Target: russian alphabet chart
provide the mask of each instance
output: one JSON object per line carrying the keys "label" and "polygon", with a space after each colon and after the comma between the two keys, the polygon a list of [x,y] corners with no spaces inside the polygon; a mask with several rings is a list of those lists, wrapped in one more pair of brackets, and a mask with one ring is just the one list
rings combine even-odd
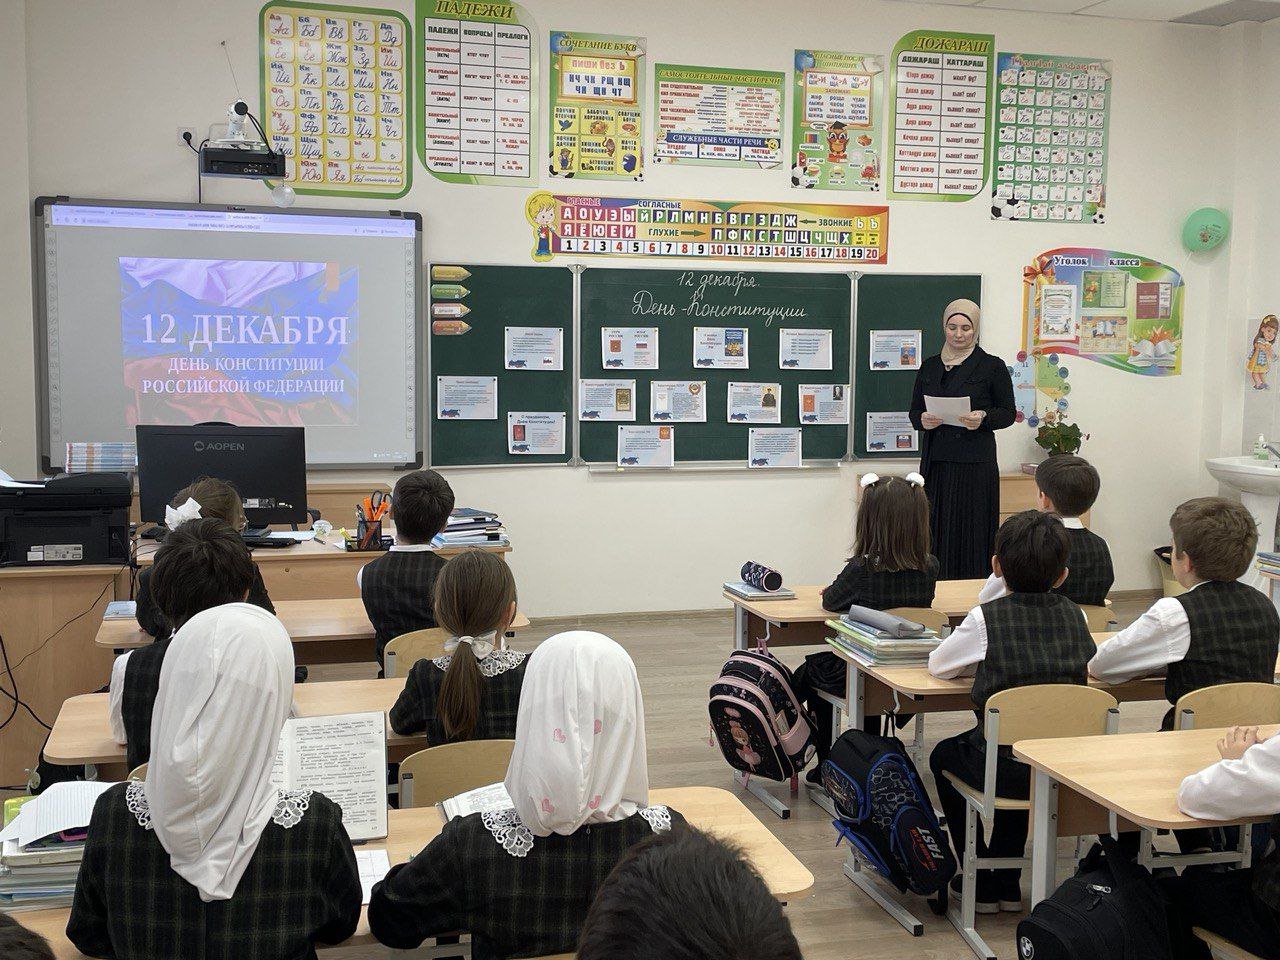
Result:
{"label": "russian alphabet chart", "polygon": [[300,193],[393,198],[404,196],[411,184],[407,126],[411,68],[405,51],[410,27],[402,15],[392,10],[297,3],[270,3],[262,9],[260,19],[262,115],[271,146],[287,156],[285,182]]}
{"label": "russian alphabet chart", "polygon": [[549,169],[550,175],[600,179],[643,179],[643,104],[645,45],[642,38],[554,31],[550,35],[549,86],[550,148]]}
{"label": "russian alphabet chart", "polygon": [[998,57],[995,173],[992,180],[992,219],[1102,223],[1105,213],[1107,156],[1111,78],[1111,62],[1077,58],[1001,52]]}
{"label": "russian alphabet chart", "polygon": [[666,64],[655,64],[655,162],[684,163],[749,168],[772,168],[780,165],[784,82],[784,74],[776,72],[724,69]]}
{"label": "russian alphabet chart", "polygon": [[963,201],[979,194],[984,189],[989,163],[987,138],[990,127],[990,96],[994,49],[994,36],[917,30],[904,36],[893,49],[891,88],[892,114],[889,127],[893,142],[890,152],[891,173],[889,196],[895,199],[947,201]]}
{"label": "russian alphabet chart", "polygon": [[535,22],[518,4],[470,4],[449,0],[417,0],[417,19],[419,26],[415,49],[422,77],[416,112],[419,158],[429,172],[442,181],[467,184],[526,185],[537,180],[536,154],[538,61]]}

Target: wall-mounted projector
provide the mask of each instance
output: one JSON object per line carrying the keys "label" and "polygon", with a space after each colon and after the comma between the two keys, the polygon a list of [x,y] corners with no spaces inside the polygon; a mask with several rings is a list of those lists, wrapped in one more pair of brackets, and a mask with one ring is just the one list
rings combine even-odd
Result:
{"label": "wall-mounted projector", "polygon": [[[223,137],[211,140],[199,149],[200,175],[209,177],[275,179],[283,178],[286,171],[286,159],[284,154],[274,150],[266,143],[258,122],[250,113],[246,101],[236,100],[228,108],[226,133]],[[246,118],[253,123],[253,134],[246,127]]]}

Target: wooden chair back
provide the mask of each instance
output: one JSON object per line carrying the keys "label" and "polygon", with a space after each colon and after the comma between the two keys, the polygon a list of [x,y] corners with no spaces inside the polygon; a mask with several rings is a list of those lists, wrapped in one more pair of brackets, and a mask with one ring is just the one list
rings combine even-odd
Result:
{"label": "wooden chair back", "polygon": [[1081,685],[1067,684],[1045,684],[1015,688],[995,694],[987,702],[985,711],[999,710],[999,746],[1011,745],[1021,740],[1092,736],[1107,734],[1110,712],[1117,709],[1117,700],[1104,690]]}
{"label": "wooden chair back", "polygon": [[1084,612],[1088,624],[1088,628],[1091,633],[1106,632],[1110,630],[1115,621],[1111,609],[1105,606],[1080,605],[1080,609]]}
{"label": "wooden chair back", "polygon": [[1180,697],[1175,706],[1175,715],[1179,729],[1266,725],[1280,723],[1280,686],[1270,683],[1245,682],[1221,684],[1201,689]]}
{"label": "wooden chair back", "polygon": [[420,659],[434,659],[444,655],[444,646],[450,635],[444,628],[437,627],[413,631],[396,637],[389,641],[384,651],[384,675],[388,678],[407,676],[413,665]]}
{"label": "wooden chair back", "polygon": [[472,740],[440,745],[416,752],[401,762],[399,769],[400,805],[401,809],[430,806],[467,791],[505,780],[515,740]]}
{"label": "wooden chair back", "polygon": [[914,622],[922,624],[926,627],[941,631],[948,625],[949,621],[947,615],[940,611],[929,608],[907,607],[900,607],[887,610],[885,612]]}
{"label": "wooden chair back", "polygon": [[130,771],[127,777],[127,781],[145,781],[147,775],[148,767],[148,763],[143,763]]}

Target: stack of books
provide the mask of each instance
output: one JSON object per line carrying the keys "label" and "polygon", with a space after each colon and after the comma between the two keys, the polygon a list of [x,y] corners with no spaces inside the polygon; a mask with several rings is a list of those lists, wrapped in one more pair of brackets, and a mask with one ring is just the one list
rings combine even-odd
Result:
{"label": "stack of books", "polygon": [[927,662],[929,656],[938,645],[941,639],[936,630],[924,628],[916,635],[908,637],[896,637],[865,624],[844,617],[826,621],[826,625],[834,630],[834,636],[826,638],[828,643],[837,647],[859,663],[869,666],[919,665]]}
{"label": "stack of books", "polygon": [[510,541],[497,513],[491,511],[462,507],[453,510],[445,529],[433,538],[432,545],[437,548],[448,547],[483,546],[510,546]]}
{"label": "stack of books", "polygon": [[65,469],[66,473],[113,472],[133,473],[137,468],[136,444],[132,442],[68,442],[66,446]]}
{"label": "stack of books", "polygon": [[1267,575],[1280,578],[1280,553],[1262,551],[1257,554],[1257,564],[1260,571]]}
{"label": "stack of books", "polygon": [[53,784],[39,797],[15,798],[5,803],[6,826],[0,833],[0,909],[11,911],[69,906],[72,900],[93,807],[98,797],[114,784],[94,782],[65,782]]}

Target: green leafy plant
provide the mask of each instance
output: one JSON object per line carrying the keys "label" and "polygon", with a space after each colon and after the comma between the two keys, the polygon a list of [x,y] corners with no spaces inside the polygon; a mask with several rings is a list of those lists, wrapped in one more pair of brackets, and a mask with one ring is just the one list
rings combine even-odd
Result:
{"label": "green leafy plant", "polygon": [[1036,433],[1036,443],[1051,455],[1062,454],[1074,454],[1079,451],[1084,440],[1088,439],[1090,435],[1082,433],[1078,424],[1069,422],[1064,415],[1055,410],[1051,410],[1044,415]]}

